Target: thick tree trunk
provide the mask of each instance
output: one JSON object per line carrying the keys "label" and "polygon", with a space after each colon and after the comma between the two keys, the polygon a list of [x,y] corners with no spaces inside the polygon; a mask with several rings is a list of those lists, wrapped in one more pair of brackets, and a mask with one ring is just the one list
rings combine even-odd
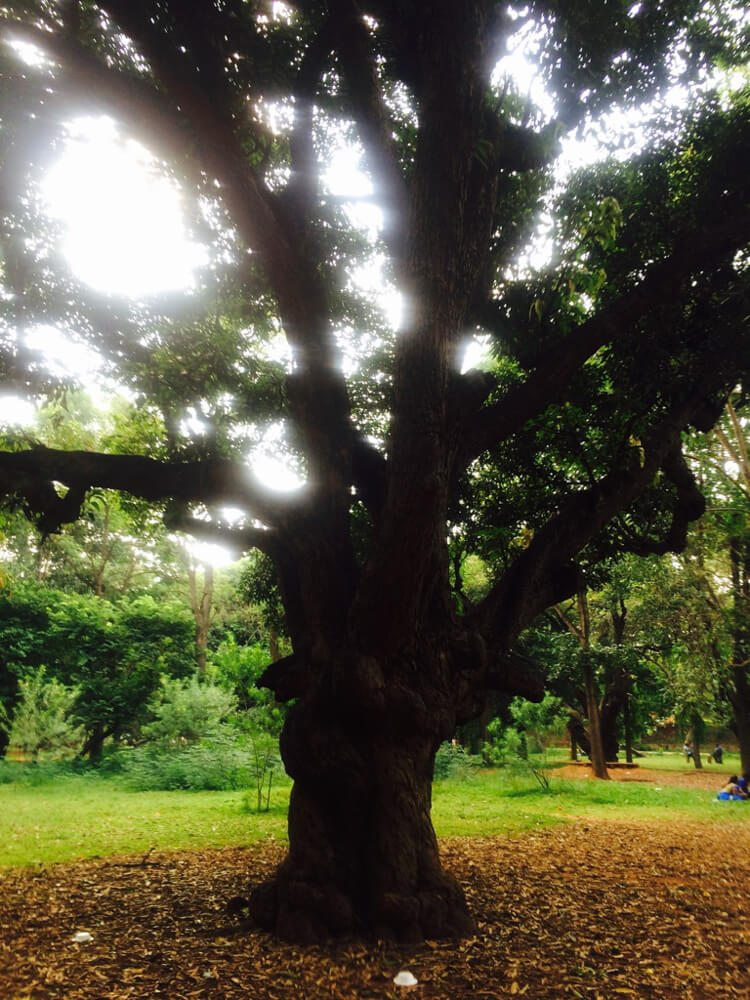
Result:
{"label": "thick tree trunk", "polygon": [[464,935],[473,927],[462,889],[441,867],[436,836],[430,818],[432,776],[436,749],[455,729],[456,719],[447,699],[422,681],[432,671],[419,669],[427,657],[412,657],[407,669],[410,675],[407,687],[402,668],[386,671],[374,659],[362,658],[352,667],[327,672],[329,678],[291,709],[282,732],[281,748],[286,768],[294,780],[289,812],[289,853],[271,881],[254,890],[250,909],[258,924],[286,939],[307,943],[349,933],[364,933],[404,941]]}

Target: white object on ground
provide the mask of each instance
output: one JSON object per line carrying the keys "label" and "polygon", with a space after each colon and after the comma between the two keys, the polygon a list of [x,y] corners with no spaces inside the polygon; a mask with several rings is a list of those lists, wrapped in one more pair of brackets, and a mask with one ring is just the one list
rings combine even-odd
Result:
{"label": "white object on ground", "polygon": [[399,986],[416,986],[418,981],[410,971],[400,971],[394,978],[393,983]]}
{"label": "white object on ground", "polygon": [[93,936],[88,932],[83,931],[79,931],[74,934],[72,939],[75,943],[79,943],[79,944],[91,942],[93,940]]}

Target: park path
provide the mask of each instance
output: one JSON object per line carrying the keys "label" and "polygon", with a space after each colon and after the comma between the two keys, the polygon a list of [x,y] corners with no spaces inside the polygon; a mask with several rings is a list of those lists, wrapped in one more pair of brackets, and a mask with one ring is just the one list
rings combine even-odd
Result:
{"label": "park path", "polygon": [[[463,883],[477,919],[477,935],[461,942],[430,942],[412,947],[351,942],[328,948],[294,948],[262,934],[232,932],[224,902],[266,876],[283,852],[273,841],[247,849],[154,853],[145,858],[113,858],[53,866],[41,871],[14,869],[0,876],[0,996],[5,1000],[193,1000],[366,1000],[408,996],[391,982],[398,969],[409,969],[419,982],[409,995],[424,1000],[461,1000],[514,997],[542,1000],[569,998],[657,1000],[750,1000],[750,905],[750,805],[746,814],[723,812],[711,823],[665,824],[618,821],[580,821],[527,833],[521,838],[460,838],[441,842],[445,863]],[[87,930],[93,937],[88,944],[74,944],[72,935]]]}

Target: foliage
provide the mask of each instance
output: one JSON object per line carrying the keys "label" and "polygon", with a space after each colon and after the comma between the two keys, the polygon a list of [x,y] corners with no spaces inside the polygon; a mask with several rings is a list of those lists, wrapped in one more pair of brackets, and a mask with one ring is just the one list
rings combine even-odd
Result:
{"label": "foliage", "polygon": [[119,751],[120,764],[127,786],[138,791],[168,791],[179,790],[202,791],[228,791],[248,788],[252,785],[251,756],[246,749],[238,744],[235,732],[226,729],[212,735],[168,750],[156,744],[148,744]]}
{"label": "foliage", "polygon": [[269,663],[270,654],[267,648],[261,644],[241,645],[236,641],[231,633],[210,655],[217,683],[231,691],[236,699],[240,711],[251,715],[254,727],[278,736],[285,716],[285,707],[278,704],[269,689],[256,687],[257,682]]}
{"label": "foliage", "polygon": [[36,760],[41,752],[48,752],[60,757],[72,754],[79,750],[83,742],[83,729],[72,721],[78,692],[47,676],[45,667],[41,666],[26,678],[19,681],[19,697],[11,719],[6,724],[10,746],[18,748]]}
{"label": "foliage", "polygon": [[438,749],[435,756],[434,771],[434,780],[458,779],[463,781],[471,777],[472,773],[481,764],[481,759],[464,751],[459,745],[446,741]]}
{"label": "foliage", "polygon": [[142,735],[148,740],[156,741],[167,747],[178,746],[182,743],[194,742],[216,734],[220,727],[236,710],[237,704],[235,697],[223,688],[195,677],[184,679],[162,677],[160,690],[147,707],[154,719],[142,726]]}
{"label": "foliage", "polygon": [[[270,891],[255,897],[263,924],[290,937],[378,928],[405,937],[467,931],[471,922],[452,882],[439,883],[427,803],[433,753],[461,721],[479,716],[495,692],[540,697],[540,683],[513,655],[514,646],[544,611],[601,584],[599,567],[620,555],[679,552],[704,503],[683,449],[687,433],[710,431],[728,395],[750,375],[748,238],[750,218],[748,90],[718,86],[747,62],[748,27],[737,0],[669,0],[657,4],[533,2],[509,9],[483,2],[269,5],[226,3],[24,0],[2,9],[0,31],[45,53],[33,68],[7,46],[1,52],[0,152],[7,163],[1,223],[0,376],[38,396],[62,387],[21,341],[24,325],[49,323],[99,351],[108,372],[134,399],[134,437],[125,428],[88,450],[51,425],[39,443],[8,433],[0,444],[0,496],[33,519],[44,537],[86,516],[101,491],[115,489],[148,505],[171,529],[261,552],[274,566],[263,583],[268,621],[283,607],[290,654],[275,648],[265,679],[280,701],[296,701],[280,743],[306,805],[290,814],[291,856]],[[189,293],[132,300],[89,294],[63,262],[58,231],[42,213],[41,172],[63,144],[71,110],[83,96],[148,148],[156,172],[183,193],[187,220],[211,257]],[[90,748],[136,724],[159,664],[122,658],[114,643],[96,656],[101,689],[91,680],[92,656],[74,678],[99,717],[87,719]],[[587,632],[565,680],[584,679],[592,730],[617,679],[633,684],[628,660]],[[330,188],[325,154],[344,143],[360,151],[380,216],[369,233]],[[305,481],[296,491],[270,491],[247,467],[262,444],[274,448]],[[546,108],[524,93],[499,56],[525,47],[549,93]],[[601,135],[600,161],[567,173],[558,161],[564,138]],[[483,372],[460,370],[464,342],[477,331],[490,342],[493,356]],[[387,324],[379,298],[391,278],[405,301],[398,333]],[[612,123],[640,116],[638,151],[624,149]],[[531,241],[543,221],[547,260],[532,267]],[[470,556],[478,556],[487,575],[460,585]],[[401,825],[394,829],[380,790],[392,786]],[[360,842],[335,836],[355,808]],[[209,615],[202,616],[197,645],[205,656]],[[362,275],[376,265],[381,275],[366,292]],[[279,361],[276,337],[287,339],[289,364]],[[102,684],[119,693],[108,716]],[[677,89],[688,96],[678,107],[666,101]],[[408,869],[426,884],[400,882]]]}
{"label": "foliage", "polygon": [[0,619],[4,640],[0,658],[0,675],[6,692],[6,710],[13,708],[18,680],[45,663],[48,677],[77,690],[72,716],[86,730],[86,751],[99,755],[102,738],[122,736],[138,725],[144,715],[147,700],[158,685],[161,674],[179,676],[191,671],[194,654],[193,627],[184,608],[143,596],[113,604],[90,595],[70,594],[24,584],[0,595]]}
{"label": "foliage", "polygon": [[[250,773],[255,785],[255,799],[253,803],[251,791],[247,793],[244,800],[246,808],[250,811],[254,808],[258,813],[269,810],[270,806],[271,791],[274,778],[281,768],[281,761],[277,739],[264,731],[257,731],[246,736],[246,745],[249,752],[250,762]],[[265,795],[265,807],[263,803]]]}

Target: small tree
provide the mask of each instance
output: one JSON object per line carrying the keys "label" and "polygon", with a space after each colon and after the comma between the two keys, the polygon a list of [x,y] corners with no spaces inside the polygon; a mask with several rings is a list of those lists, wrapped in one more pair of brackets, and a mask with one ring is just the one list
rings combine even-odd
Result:
{"label": "small tree", "polygon": [[26,678],[20,679],[19,684],[20,697],[10,722],[4,722],[0,717],[0,727],[8,726],[9,744],[30,755],[36,763],[41,752],[51,752],[61,755],[76,751],[83,743],[84,730],[72,721],[72,711],[77,695],[77,691],[46,675],[46,668],[42,666]]}

